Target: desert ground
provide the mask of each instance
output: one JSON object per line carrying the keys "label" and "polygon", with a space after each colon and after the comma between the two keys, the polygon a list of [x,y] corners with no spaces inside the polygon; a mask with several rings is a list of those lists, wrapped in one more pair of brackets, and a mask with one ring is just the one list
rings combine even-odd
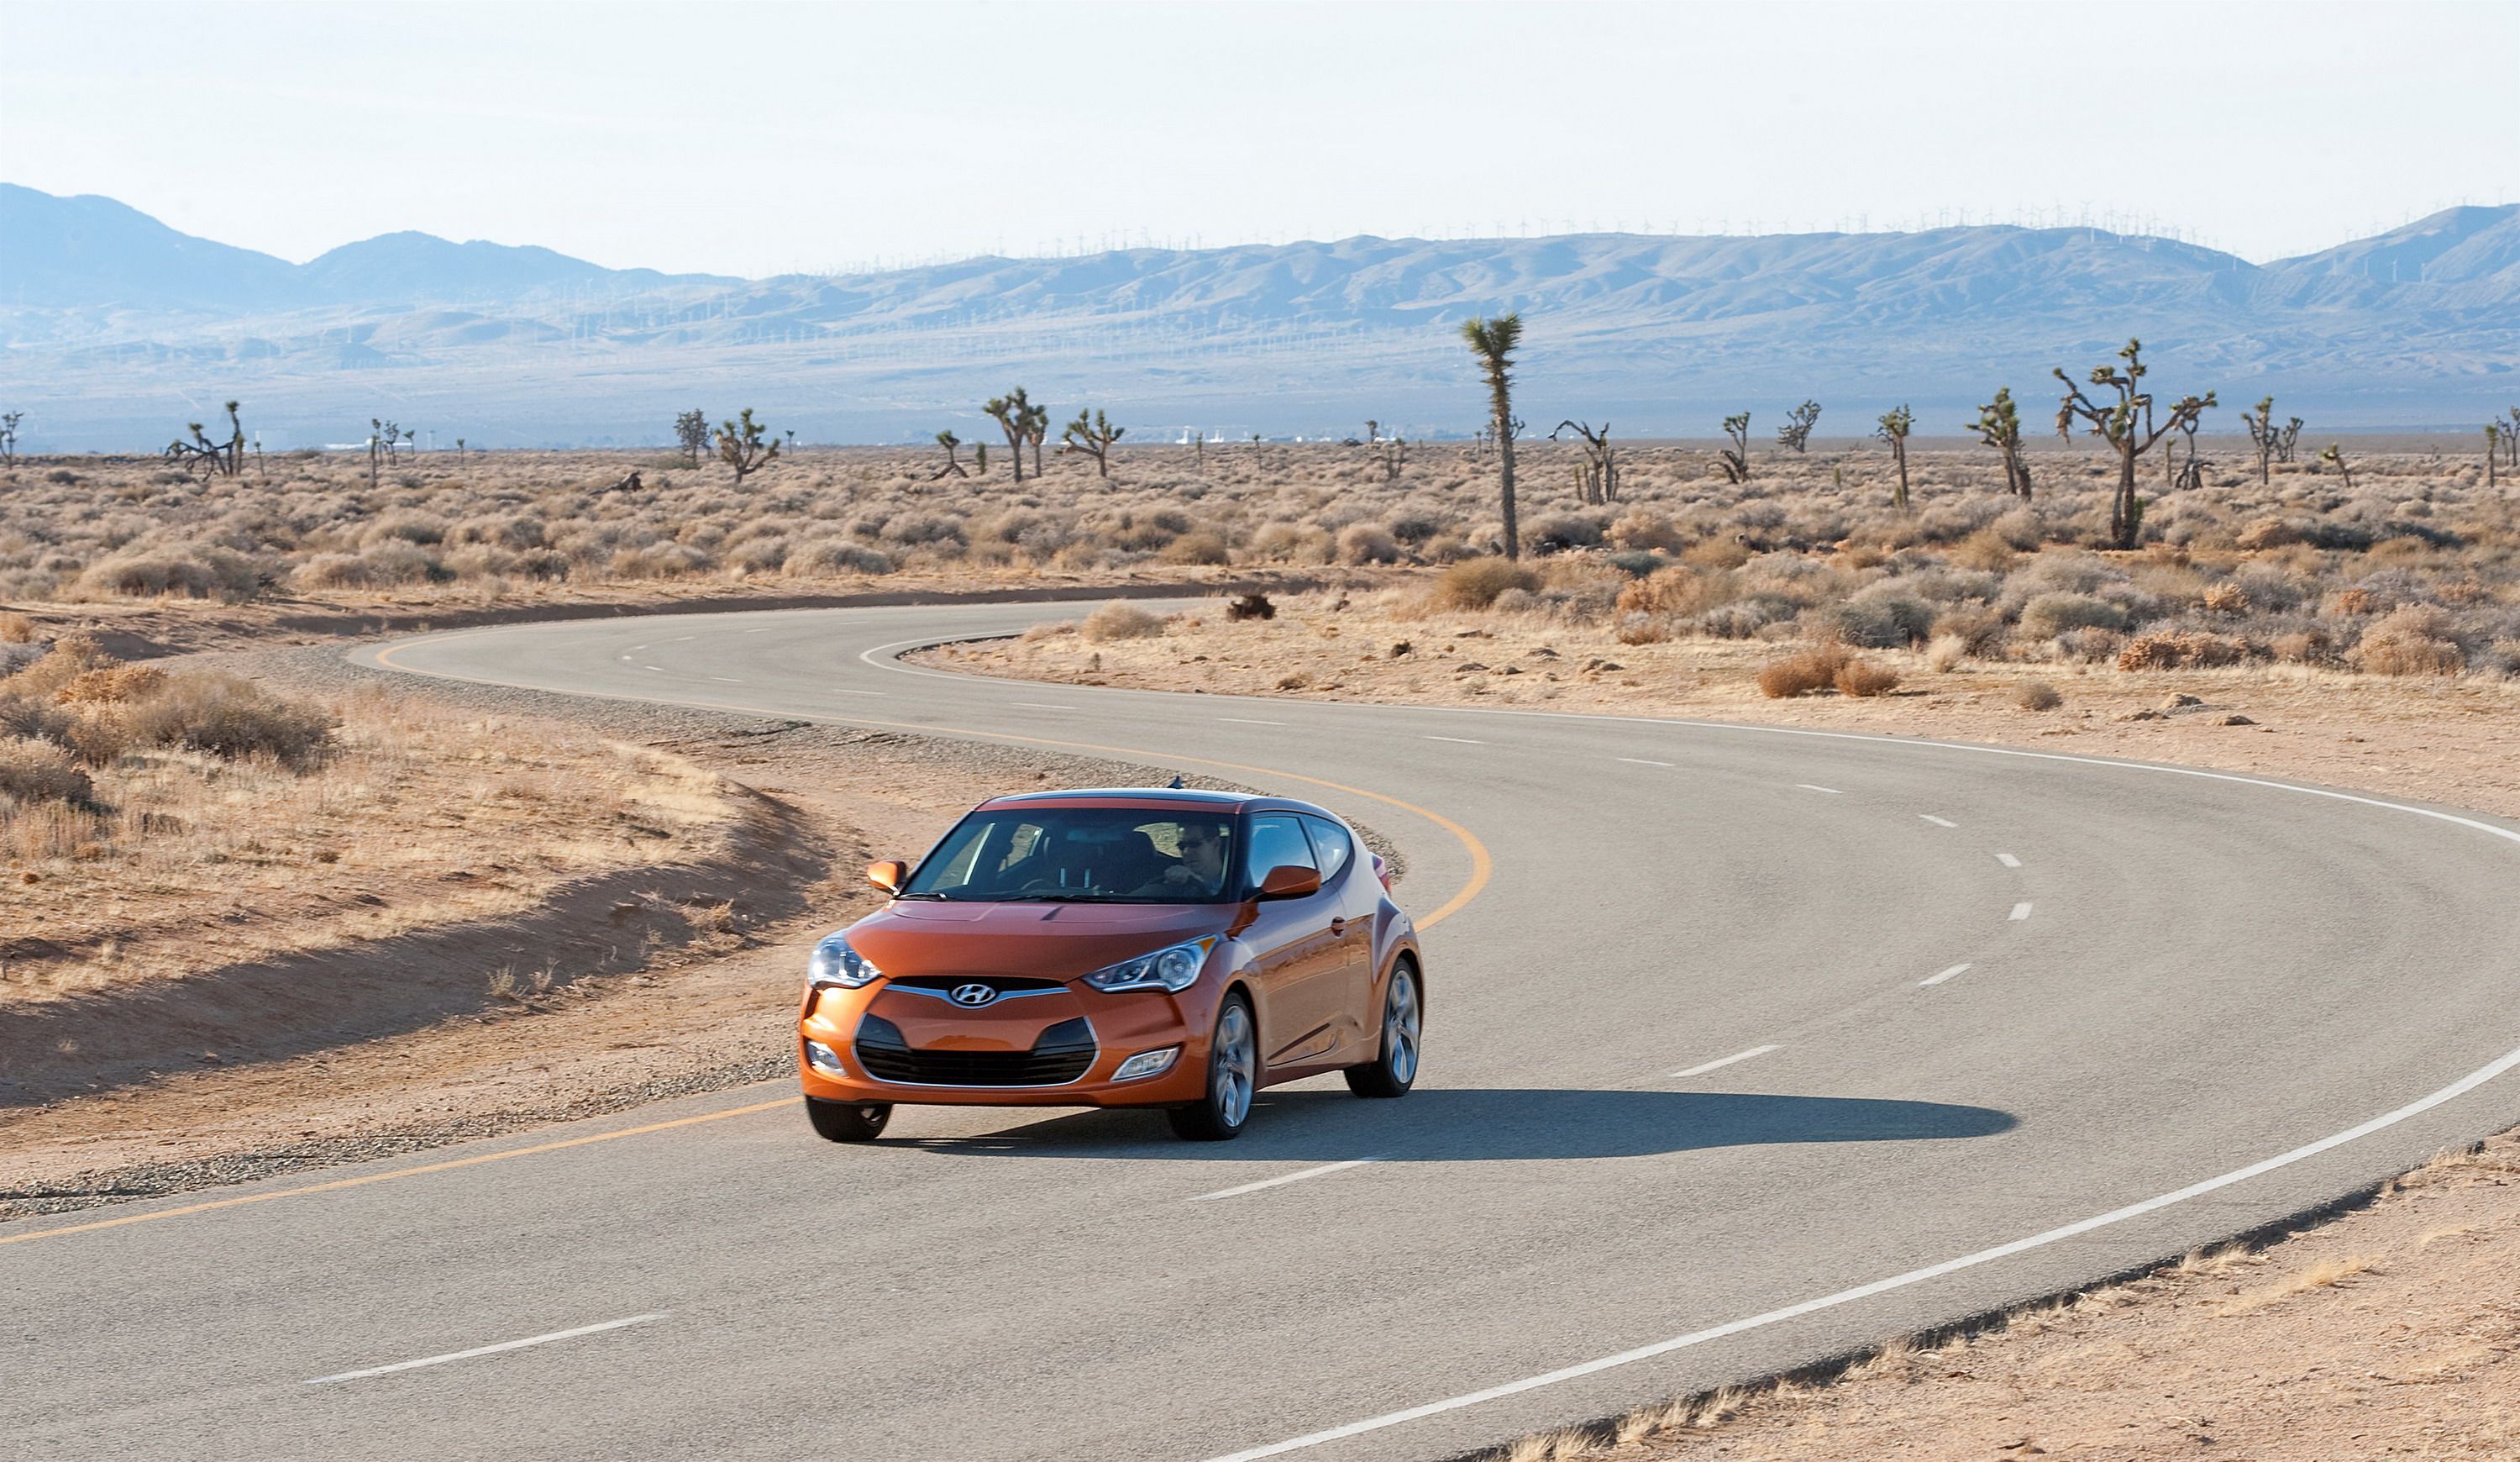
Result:
{"label": "desert ground", "polygon": [[[777,1075],[802,944],[864,904],[856,862],[918,848],[979,792],[1011,782],[1131,779],[1144,769],[466,688],[414,689],[341,664],[356,635],[546,615],[1052,591],[1082,599],[1021,638],[935,651],[961,670],[1156,688],[1792,723],[2074,751],[2263,774],[2520,816],[2520,503],[2460,437],[2303,448],[2262,475],[2246,443],[2208,437],[2190,486],[2148,457],[2139,546],[2107,547],[2109,463],[2080,445],[2032,444],[2025,499],[1988,449],[1921,437],[1908,452],[1909,507],[1877,442],[1751,449],[1748,481],[1730,481],[1709,445],[1620,447],[1615,499],[1602,501],[1577,446],[1521,442],[1521,561],[1505,562],[1492,459],[1458,442],[1116,448],[1109,473],[1052,454],[1045,475],[940,476],[941,450],[800,449],[748,480],[666,454],[434,453],[370,468],[365,455],[278,456],[206,480],[153,459],[24,459],[0,473],[0,1011],[19,1032],[0,1053],[0,1214],[49,1211],[378,1156]],[[2520,1441],[2507,1394],[2520,1340],[2520,1176],[2509,1136],[2413,1174],[2367,1207],[2265,1248],[2211,1256],[1975,1336],[1893,1348],[1841,1379],[1679,1402],[1606,1437],[1529,1439],[1520,1457],[1949,1455],[2508,1456]],[[388,957],[423,974],[275,1001],[280,981]],[[1166,617],[1129,598],[1212,592],[1213,606]],[[163,1019],[207,992],[205,1016]]]}

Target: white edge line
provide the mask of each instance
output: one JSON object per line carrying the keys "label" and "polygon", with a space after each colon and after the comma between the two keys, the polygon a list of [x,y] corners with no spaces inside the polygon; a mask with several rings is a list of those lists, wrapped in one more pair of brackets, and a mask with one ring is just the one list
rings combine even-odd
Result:
{"label": "white edge line", "polygon": [[2033,909],[2033,902],[2023,901],[2013,905],[2008,917],[2010,921],[2023,921],[2029,917]]}
{"label": "white edge line", "polygon": [[1481,745],[1488,744],[1483,741],[1467,738],[1438,735],[1424,735],[1422,739],[1434,740],[1461,744]]}
{"label": "white edge line", "polygon": [[427,1367],[570,1339],[646,1323],[665,1317],[671,1311],[658,1311],[418,1359],[340,1373],[307,1380],[306,1385],[321,1385]]}
{"label": "white edge line", "polygon": [[1280,721],[1238,717],[1217,717],[1219,721],[1242,724],[1252,724],[1274,726],[1282,726],[1287,723]]}
{"label": "white edge line", "polygon": [[1813,784],[1794,784],[1801,789],[1831,795],[1844,795],[1841,790]]}
{"label": "white edge line", "polygon": [[1663,1079],[1676,1079],[1703,1074],[1780,1049],[1778,1045],[1770,1044],[1760,1046],[1682,1071],[1673,1073]]}
{"label": "white edge line", "polygon": [[1958,824],[1938,816],[1930,814],[1918,814],[1920,819],[1944,828],[1957,828]]}
{"label": "white edge line", "polygon": [[1010,702],[1012,706],[1027,708],[1038,708],[1061,710],[1071,710],[1077,708],[1071,706],[1048,703]]}
{"label": "white edge line", "polygon": [[2013,854],[1999,851],[1993,855],[2003,867],[2017,869],[2022,866],[2021,860]]}
{"label": "white edge line", "polygon": [[1623,762],[1661,767],[1670,767],[1675,765],[1673,762],[1622,756],[1615,758]]}
{"label": "white edge line", "polygon": [[1210,1462],[1253,1462],[1580,1378],[1853,1302],[2044,1247],[2169,1208],[2324,1153],[2442,1105],[2519,1066],[2520,1050],[2515,1050],[2428,1096],[2351,1128],[2253,1165],[2045,1232],[1778,1309],[1508,1383],[1216,1458]]}
{"label": "white edge line", "polygon": [[1329,1174],[1342,1170],[1384,1161],[1382,1157],[1369,1157],[1326,1165],[1193,1197],[1185,1201],[1201,1202],[1224,1199]]}
{"label": "white edge line", "polygon": [[1919,986],[1931,986],[1949,980],[1972,968],[1972,964],[1964,962],[1949,968],[1920,982]]}

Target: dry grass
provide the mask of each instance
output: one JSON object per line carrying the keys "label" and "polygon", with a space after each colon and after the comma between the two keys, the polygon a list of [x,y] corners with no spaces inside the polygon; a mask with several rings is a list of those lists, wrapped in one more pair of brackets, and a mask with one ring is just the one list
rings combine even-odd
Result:
{"label": "dry grass", "polygon": [[1097,642],[1152,637],[1163,633],[1162,617],[1124,602],[1113,602],[1102,606],[1087,617],[1080,629],[1086,639]]}
{"label": "dry grass", "polygon": [[73,641],[0,683],[0,857],[11,892],[0,906],[0,1005],[204,969],[284,950],[331,947],[452,920],[525,909],[561,881],[594,872],[686,856],[712,845],[738,811],[719,780],[679,759],[556,727],[503,723],[370,692],[334,706],[306,704],[231,675],[118,665]]}

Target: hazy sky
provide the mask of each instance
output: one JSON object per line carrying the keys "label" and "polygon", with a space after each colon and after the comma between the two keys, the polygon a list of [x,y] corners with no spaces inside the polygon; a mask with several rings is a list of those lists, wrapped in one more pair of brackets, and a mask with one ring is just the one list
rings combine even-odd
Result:
{"label": "hazy sky", "polygon": [[118,4],[0,0],[0,178],[54,192],[108,194],[191,232],[294,258],[396,228],[547,246],[611,265],[747,274],[1087,246],[1592,228],[1747,232],[2114,210],[2258,259],[2316,250],[2451,204],[2520,202],[2520,4],[2510,3],[1582,5],[1316,4]]}

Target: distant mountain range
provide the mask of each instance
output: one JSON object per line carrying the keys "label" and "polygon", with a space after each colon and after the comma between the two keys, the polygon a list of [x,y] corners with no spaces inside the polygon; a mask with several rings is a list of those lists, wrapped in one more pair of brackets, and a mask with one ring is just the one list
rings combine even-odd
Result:
{"label": "distant mountain range", "polygon": [[1090,398],[1147,438],[1195,427],[1235,435],[1354,432],[1369,415],[1415,435],[1467,432],[1477,423],[1481,395],[1456,328],[1467,316],[1520,309],[1528,324],[1519,397],[1531,422],[1608,417],[1623,436],[1708,435],[1723,413],[1750,407],[1760,428],[1808,394],[1825,405],[1822,434],[1854,434],[1900,401],[1950,432],[2001,384],[2037,402],[2054,365],[2080,373],[2138,334],[2166,392],[2218,388],[2228,413],[2269,391],[2321,428],[2458,426],[2520,401],[2520,206],[2452,208],[2371,239],[2263,266],[2196,246],[2083,228],[1962,227],[1902,234],[1347,241],[1195,251],[1134,250],[1051,259],[985,258],[879,274],[751,279],[610,269],[545,250],[399,233],[345,246],[301,265],[180,233],[122,204],[0,184],[0,405],[26,412],[23,439],[35,450],[150,448],[232,394],[270,446],[355,439],[375,415],[482,445],[661,442],[677,410],[752,407],[805,440],[895,441],[982,425],[976,402],[1018,382],[1061,411]]}

